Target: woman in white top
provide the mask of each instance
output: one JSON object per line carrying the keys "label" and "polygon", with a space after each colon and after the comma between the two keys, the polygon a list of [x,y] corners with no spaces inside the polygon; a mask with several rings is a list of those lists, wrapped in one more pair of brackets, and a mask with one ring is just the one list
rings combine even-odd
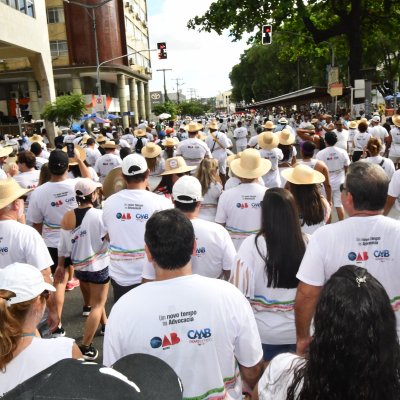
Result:
{"label": "woman in white top", "polygon": [[361,160],[372,163],[377,164],[384,170],[390,181],[395,171],[395,167],[392,160],[381,156],[380,153],[382,149],[382,144],[379,138],[371,137],[368,142],[366,148],[366,152],[368,152],[369,156]]}
{"label": "woman in white top", "polygon": [[381,399],[394,400],[400,398],[400,349],[396,329],[396,318],[385,290],[379,282],[364,268],[346,264],[333,274],[323,287],[314,317],[314,335],[309,347],[309,352],[305,358],[292,354],[282,354],[271,361],[254,390],[252,399],[269,400],[321,399],[328,400],[340,399],[363,400]]}
{"label": "woman in white top", "polygon": [[294,301],[298,282],[296,275],[305,251],[305,238],[300,229],[299,218],[294,198],[288,190],[280,188],[273,188],[266,191],[261,206],[262,215],[261,228],[257,235],[248,236],[243,242],[240,247],[231,271],[230,282],[237,286],[249,300],[254,312],[262,343],[265,360],[270,360],[281,352],[295,351],[296,335],[294,317]]}
{"label": "woman in white top", "polygon": [[203,200],[200,207],[199,218],[214,222],[217,210],[218,200],[223,190],[222,184],[219,182],[218,163],[217,159],[205,158],[201,162],[195,175],[201,183]]}
{"label": "woman in white top", "polygon": [[355,162],[359,160],[362,155],[365,148],[371,135],[368,131],[368,125],[366,122],[362,121],[358,124],[358,132],[355,134],[354,139],[354,150],[352,158],[352,161]]}
{"label": "woman in white top", "polygon": [[36,328],[43,316],[46,306],[46,300],[55,289],[52,285],[45,282],[41,273],[36,267],[27,264],[15,263],[0,270],[0,373],[0,397],[23,382],[52,365],[65,358],[80,358],[82,355],[73,339],[65,338],[41,339]]}

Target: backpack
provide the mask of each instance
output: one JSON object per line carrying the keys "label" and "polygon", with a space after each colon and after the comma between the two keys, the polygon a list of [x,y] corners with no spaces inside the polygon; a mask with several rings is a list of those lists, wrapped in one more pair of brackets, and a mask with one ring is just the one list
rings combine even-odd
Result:
{"label": "backpack", "polygon": [[141,151],[143,147],[144,147],[143,142],[141,137],[140,136],[137,140],[135,147],[135,152],[141,154]]}

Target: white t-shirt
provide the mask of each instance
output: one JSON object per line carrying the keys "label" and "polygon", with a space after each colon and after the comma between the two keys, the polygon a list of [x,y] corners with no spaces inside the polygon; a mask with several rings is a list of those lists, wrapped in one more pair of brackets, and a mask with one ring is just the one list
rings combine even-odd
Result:
{"label": "white t-shirt", "polygon": [[133,134],[129,133],[127,134],[125,134],[120,138],[126,140],[130,146],[132,146],[135,138],[136,138]]}
{"label": "white t-shirt", "polygon": [[395,126],[394,125],[390,131],[390,135],[392,136],[392,141],[389,152],[389,156],[396,157],[400,157],[400,129]]}
{"label": "white t-shirt", "polygon": [[[230,177],[226,182],[224,190],[226,191],[235,187],[239,186],[241,183],[241,181],[239,177],[233,176],[234,177]],[[265,184],[263,178],[262,180],[262,176],[257,179],[257,183],[263,187],[265,187]]]}
{"label": "white t-shirt", "polygon": [[13,389],[21,383],[25,381],[63,359],[72,358],[72,347],[74,343],[73,339],[64,337],[48,339],[42,339],[34,336],[31,344],[27,347],[7,364],[5,372],[0,371],[0,396]]}
{"label": "white t-shirt", "polygon": [[281,177],[279,172],[278,163],[283,159],[283,155],[282,150],[278,148],[275,148],[270,150],[260,149],[260,154],[262,158],[268,159],[271,163],[271,168],[269,172],[262,177],[267,188],[280,187],[281,185]]}
{"label": "white t-shirt", "polygon": [[86,160],[89,165],[93,167],[95,166],[97,159],[101,157],[101,155],[100,151],[96,148],[87,147],[86,149],[85,147],[86,156]]}
{"label": "white t-shirt", "polygon": [[247,146],[248,144],[248,147],[259,149],[258,140],[258,136],[260,135],[254,135],[256,136],[252,136],[249,140]]}
{"label": "white t-shirt", "polygon": [[104,342],[104,364],[110,366],[116,361],[128,354],[141,353],[153,355],[167,362],[175,371],[182,380],[184,391],[183,398],[194,398],[242,399],[241,381],[237,363],[247,367],[255,366],[262,359],[262,351],[258,331],[250,305],[241,293],[232,285],[225,281],[192,275],[172,279],[147,283],[132,290],[123,296],[114,306],[109,317]]}
{"label": "white t-shirt", "polygon": [[248,132],[246,128],[242,126],[235,129],[233,133],[233,137],[236,138],[236,145],[238,146],[242,146],[246,147],[247,145],[247,138]]}
{"label": "white t-shirt", "polygon": [[178,156],[182,156],[185,160],[187,165],[191,166],[196,165],[196,166],[200,164],[201,160],[205,158],[205,156],[212,158],[210,150],[206,143],[199,139],[195,138],[188,138],[178,144],[176,154]]}
{"label": "white t-shirt", "polygon": [[327,166],[329,173],[330,183],[333,190],[338,190],[341,183],[344,183],[345,178],[345,174],[344,167],[349,166],[350,162],[349,156],[346,151],[342,149],[335,146],[330,146],[318,152],[316,156],[316,159],[323,161]]}
{"label": "white t-shirt", "polygon": [[94,168],[100,179],[100,182],[103,183],[108,173],[115,168],[119,167],[122,163],[122,162],[121,158],[117,155],[116,154],[108,153],[109,154],[105,154],[97,159]]}
{"label": "white t-shirt", "polygon": [[8,177],[5,171],[0,167],[0,180],[3,179],[7,179]]}
{"label": "white t-shirt", "polygon": [[207,193],[203,196],[203,200],[201,203],[199,218],[213,222],[215,222],[215,218],[216,214],[218,201],[223,191],[222,185],[218,182],[212,182],[209,187]]}
{"label": "white t-shirt", "polygon": [[[14,178],[21,187],[28,189],[34,189],[38,186],[40,171],[38,170],[34,170],[30,171],[24,172],[18,174]],[[30,196],[31,196],[32,192],[29,192],[25,201],[25,212],[26,214],[28,208]]]}
{"label": "white t-shirt", "polygon": [[385,172],[390,180],[395,172],[395,167],[393,162],[391,159],[382,157],[383,156],[377,156],[373,157],[368,157],[364,159],[361,159],[361,161],[369,162],[375,164],[379,165]]}
{"label": "white t-shirt", "polygon": [[394,172],[394,173],[389,184],[388,193],[388,195],[396,198],[395,205],[396,209],[400,212],[400,170],[398,170]]}
{"label": "white t-shirt", "polygon": [[347,148],[348,138],[349,135],[347,130],[343,129],[343,130],[339,132],[339,131],[335,129],[333,132],[336,133],[337,137],[337,141],[336,146],[340,148],[341,148],[347,152]]}
{"label": "white t-shirt", "polygon": [[237,251],[241,244],[246,237],[254,233],[258,232],[261,226],[261,202],[267,189],[256,183],[243,183],[238,186],[222,193],[220,197],[215,220],[218,223],[224,224],[230,235]]}
{"label": "white t-shirt", "polygon": [[380,125],[375,125],[377,126],[370,127],[369,126],[368,131],[371,135],[373,137],[380,139],[382,145],[381,154],[383,154],[386,148],[385,143],[385,137],[386,139],[389,135],[388,131],[382,126]]}
{"label": "white t-shirt", "polygon": [[381,283],[388,293],[392,306],[397,318],[397,330],[400,335],[400,288],[400,271],[398,267],[398,261],[400,257],[400,222],[393,219],[379,215],[366,217],[353,217],[323,227],[317,230],[311,237],[297,275],[299,280],[313,286],[323,286],[330,276],[343,265],[352,264],[365,268]]}
{"label": "white t-shirt", "polygon": [[[288,353],[284,353],[276,356],[269,364],[267,368],[264,372],[258,384],[258,392],[259,400],[287,400],[287,391],[293,381],[295,369],[304,363],[304,359],[294,354]],[[296,398],[302,387],[302,383],[301,382],[296,390]]]}
{"label": "white t-shirt", "polygon": [[73,209],[77,207],[75,189],[77,179],[67,179],[60,182],[48,182],[36,188],[31,195],[27,215],[27,219],[37,224],[43,223],[42,235],[47,247],[57,248],[60,238],[60,233],[61,221],[66,211]]}
{"label": "white t-shirt", "polygon": [[296,334],[294,318],[294,301],[296,293],[296,288],[289,289],[279,288],[267,287],[267,278],[265,272],[265,260],[260,256],[259,251],[266,257],[267,251],[266,242],[264,237],[260,236],[257,241],[257,247],[255,242],[256,235],[251,235],[244,240],[239,249],[231,273],[230,282],[237,286],[242,293],[248,298],[254,312],[262,343],[275,345],[282,344],[296,344]]}
{"label": "white t-shirt", "polygon": [[[198,218],[191,220],[195,232],[196,240],[196,255],[192,255],[192,273],[211,278],[218,278],[222,275],[223,271],[230,271],[233,264],[236,252],[231,239],[228,233],[221,225]],[[155,271],[153,265],[148,261],[144,268],[142,278],[153,280],[155,279]]]}
{"label": "white t-shirt", "polygon": [[[205,140],[205,142],[209,148],[214,158],[219,160],[224,159],[228,158],[227,157],[226,149],[229,147],[229,143],[225,134],[226,133],[220,132],[212,132],[214,133],[209,133]],[[218,142],[214,140],[212,135],[214,135],[218,141]],[[220,145],[221,143],[222,147]]]}
{"label": "white t-shirt", "polygon": [[107,232],[105,229],[102,218],[103,210],[92,208],[86,212],[81,225],[72,230],[65,230],[61,229],[61,239],[58,248],[58,256],[70,257],[75,269],[81,271],[91,271],[89,272],[101,271],[109,265],[108,242],[101,239],[106,236]]}
{"label": "white t-shirt", "polygon": [[170,208],[174,208],[172,202],[167,198],[145,190],[134,190],[124,189],[112,195],[104,202],[103,209],[103,220],[106,231],[109,233],[110,241],[110,275],[120,286],[128,286],[140,283],[144,264],[147,260],[144,249],[144,237],[146,222],[152,216],[154,212],[164,210]]}
{"label": "white t-shirt", "polygon": [[45,243],[43,239],[37,231],[37,230],[31,227],[12,220],[5,220],[0,222],[0,268],[3,268],[15,262],[26,263],[34,266],[40,270],[46,269],[54,264]]}
{"label": "white t-shirt", "polygon": [[367,132],[360,133],[362,132],[357,132],[354,136],[354,150],[357,151],[362,151],[366,146],[371,136],[371,135],[367,130]]}
{"label": "white t-shirt", "polygon": [[36,168],[38,168],[40,170],[44,164],[48,163],[48,159],[38,156],[36,156]]}

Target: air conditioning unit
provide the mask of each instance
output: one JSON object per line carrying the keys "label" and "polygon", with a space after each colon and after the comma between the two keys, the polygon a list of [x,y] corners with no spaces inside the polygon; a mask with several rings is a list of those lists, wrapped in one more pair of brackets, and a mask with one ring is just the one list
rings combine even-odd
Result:
{"label": "air conditioning unit", "polygon": [[19,97],[19,92],[17,91],[10,91],[10,98],[13,99],[18,99]]}
{"label": "air conditioning unit", "polygon": [[128,62],[129,60],[129,65],[135,65],[134,59],[133,58],[129,58]]}
{"label": "air conditioning unit", "polygon": [[125,7],[129,7],[130,6],[130,2],[128,1],[126,2],[125,3]]}

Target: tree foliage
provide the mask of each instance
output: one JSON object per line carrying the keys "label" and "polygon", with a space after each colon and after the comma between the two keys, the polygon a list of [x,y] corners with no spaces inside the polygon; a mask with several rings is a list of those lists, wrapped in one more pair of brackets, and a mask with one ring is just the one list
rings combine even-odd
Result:
{"label": "tree foliage", "polygon": [[196,117],[199,116],[203,115],[209,110],[209,106],[208,104],[204,104],[198,101],[186,101],[179,104],[179,110],[181,115],[188,115]]}
{"label": "tree foliage", "polygon": [[163,103],[154,105],[152,109],[153,113],[157,116],[163,113],[167,113],[170,114],[172,119],[174,119],[178,113],[176,104],[168,101]]}
{"label": "tree foliage", "polygon": [[70,126],[74,120],[78,120],[83,116],[86,111],[85,101],[83,96],[80,94],[74,94],[70,95],[59,96],[56,100],[52,102],[48,102],[45,106],[43,114],[43,118],[58,125],[66,125]]}

